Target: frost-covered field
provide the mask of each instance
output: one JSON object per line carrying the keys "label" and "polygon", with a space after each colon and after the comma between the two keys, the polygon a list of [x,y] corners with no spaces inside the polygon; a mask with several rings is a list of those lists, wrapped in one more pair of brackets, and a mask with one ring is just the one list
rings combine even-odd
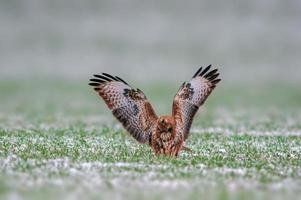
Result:
{"label": "frost-covered field", "polygon": [[[8,80],[1,80],[2,99],[0,121],[0,197],[6,199],[96,199],[103,198],[156,199],[160,198],[169,199],[255,199],[298,199],[301,195],[301,135],[300,94],[297,87],[289,86],[268,87],[264,84],[256,90],[257,94],[253,96],[250,86],[244,86],[247,90],[225,85],[217,89],[196,118],[187,146],[193,149],[193,153],[183,152],[177,159],[160,157],[154,157],[149,148],[138,144],[130,138],[114,119],[104,105],[87,85],[60,80],[50,81],[45,78],[42,86],[35,87],[36,81],[23,80],[23,84]],[[160,87],[153,85],[146,85],[141,87],[148,95],[159,113],[169,112],[170,99],[177,88],[173,85],[159,84]],[[262,96],[270,97],[258,100]],[[236,98],[230,97],[239,94]]]}

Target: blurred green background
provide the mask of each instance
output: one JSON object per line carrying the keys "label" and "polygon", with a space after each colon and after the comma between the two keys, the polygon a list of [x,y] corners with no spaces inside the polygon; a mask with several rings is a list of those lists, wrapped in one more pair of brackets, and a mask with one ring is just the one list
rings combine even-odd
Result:
{"label": "blurred green background", "polygon": [[289,82],[297,82],[300,78],[301,26],[300,27],[301,3],[293,0],[283,1],[279,0],[229,1],[225,2],[217,1],[182,1],[178,0],[156,1],[135,1],[131,0],[117,1],[101,1],[89,0],[85,1],[39,0],[1,0],[0,5],[1,45],[0,50],[1,78],[21,78],[39,76],[66,78],[78,81],[86,80],[93,73],[105,71],[112,73],[117,73],[129,79],[144,82],[160,80],[181,82],[183,78],[187,78],[196,70],[198,66],[212,64],[220,68],[225,83],[236,81],[240,83],[248,81],[252,83],[260,81]]}
{"label": "blurred green background", "polygon": [[87,86],[88,80],[94,73],[106,72],[121,76],[134,86],[143,90],[154,103],[159,113],[169,112],[172,98],[181,82],[189,79],[199,66],[211,64],[219,69],[223,80],[214,94],[217,102],[214,106],[223,107],[231,106],[245,108],[254,106],[273,107],[299,107],[301,100],[299,91],[301,74],[300,58],[301,46],[301,2],[292,0],[286,1],[277,0],[231,1],[224,2],[218,1],[134,1],[130,0],[120,1],[101,1],[89,0],[85,1],[37,0],[1,0],[0,5],[0,74],[1,110],[2,114],[30,112],[64,112],[61,108],[74,113],[93,112],[96,104],[90,104],[95,98]]}

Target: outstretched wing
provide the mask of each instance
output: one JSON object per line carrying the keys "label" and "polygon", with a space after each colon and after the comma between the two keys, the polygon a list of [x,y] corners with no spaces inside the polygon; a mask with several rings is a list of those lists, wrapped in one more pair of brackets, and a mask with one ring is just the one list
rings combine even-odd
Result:
{"label": "outstretched wing", "polygon": [[173,102],[173,107],[172,111],[176,121],[176,129],[179,134],[183,135],[185,140],[187,139],[192,122],[195,115],[199,108],[205,101],[212,91],[216,86],[216,84],[222,79],[217,79],[219,74],[217,69],[211,70],[210,72],[211,65],[210,65],[204,69],[200,68],[195,74],[188,84],[184,82],[175,96]]}
{"label": "outstretched wing", "polygon": [[142,91],[138,89],[136,90],[132,89],[125,81],[118,77],[114,76],[104,73],[101,75],[94,75],[95,78],[91,79],[89,85],[94,87],[94,89],[100,95],[112,112],[115,117],[121,122],[123,126],[135,139],[141,143],[149,143],[153,129],[157,119],[157,116],[154,111],[151,105]]}

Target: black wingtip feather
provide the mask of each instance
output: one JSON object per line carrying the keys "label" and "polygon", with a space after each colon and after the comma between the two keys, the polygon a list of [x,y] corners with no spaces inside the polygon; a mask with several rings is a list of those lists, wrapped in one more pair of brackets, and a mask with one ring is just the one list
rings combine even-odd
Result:
{"label": "black wingtip feather", "polygon": [[205,74],[205,76],[203,77],[208,78],[215,75],[218,70],[219,69],[213,69],[215,70],[211,70],[209,73]]}
{"label": "black wingtip feather", "polygon": [[201,72],[199,76],[202,76],[208,72],[206,71],[209,71],[211,67],[211,65],[208,66]]}
{"label": "black wingtip feather", "polygon": [[215,79],[219,76],[219,73],[215,74],[211,76],[208,78],[207,79],[207,80],[211,81]]}
{"label": "black wingtip feather", "polygon": [[90,86],[95,86],[93,87],[98,86],[101,84],[97,83],[93,82],[94,83],[89,83]]}
{"label": "black wingtip feather", "polygon": [[216,79],[210,82],[215,85],[222,80],[220,79]]}
{"label": "black wingtip feather", "polygon": [[124,84],[128,85],[128,83],[124,81],[124,80],[117,76],[113,76],[109,74],[105,73],[100,74],[102,75],[96,74],[93,75],[95,78],[90,79],[91,83],[89,83],[89,85],[94,86],[100,86],[98,85],[103,84],[107,82],[111,82],[115,81],[124,83]]}
{"label": "black wingtip feather", "polygon": [[103,83],[106,82],[100,79],[90,79],[91,82]]}
{"label": "black wingtip feather", "polygon": [[117,76],[114,77],[119,81],[123,82],[124,84],[128,85],[128,83],[119,77]]}
{"label": "black wingtip feather", "polygon": [[214,85],[215,85],[219,82],[220,82],[221,79],[215,79],[219,76],[218,69],[216,69],[210,70],[210,69],[212,65],[210,65],[208,66],[202,70],[202,67],[194,74],[193,78],[197,77],[198,76],[202,77],[206,79],[212,83]]}
{"label": "black wingtip feather", "polygon": [[194,74],[193,78],[194,78],[199,75],[199,74],[202,70],[202,68],[201,66],[195,74]]}
{"label": "black wingtip feather", "polygon": [[111,75],[106,73],[102,73],[103,75],[115,81],[117,81],[119,80],[115,77]]}
{"label": "black wingtip feather", "polygon": [[101,79],[105,81],[111,82],[113,80],[105,76],[101,75],[99,75],[95,74],[94,77]]}

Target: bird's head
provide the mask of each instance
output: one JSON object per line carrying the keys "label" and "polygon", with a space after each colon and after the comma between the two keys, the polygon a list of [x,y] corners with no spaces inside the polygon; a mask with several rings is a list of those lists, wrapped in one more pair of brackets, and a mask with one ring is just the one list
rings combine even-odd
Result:
{"label": "bird's head", "polygon": [[158,129],[161,131],[159,132],[166,133],[173,133],[175,128],[175,121],[173,117],[169,116],[161,116],[160,118],[159,116],[158,123]]}

